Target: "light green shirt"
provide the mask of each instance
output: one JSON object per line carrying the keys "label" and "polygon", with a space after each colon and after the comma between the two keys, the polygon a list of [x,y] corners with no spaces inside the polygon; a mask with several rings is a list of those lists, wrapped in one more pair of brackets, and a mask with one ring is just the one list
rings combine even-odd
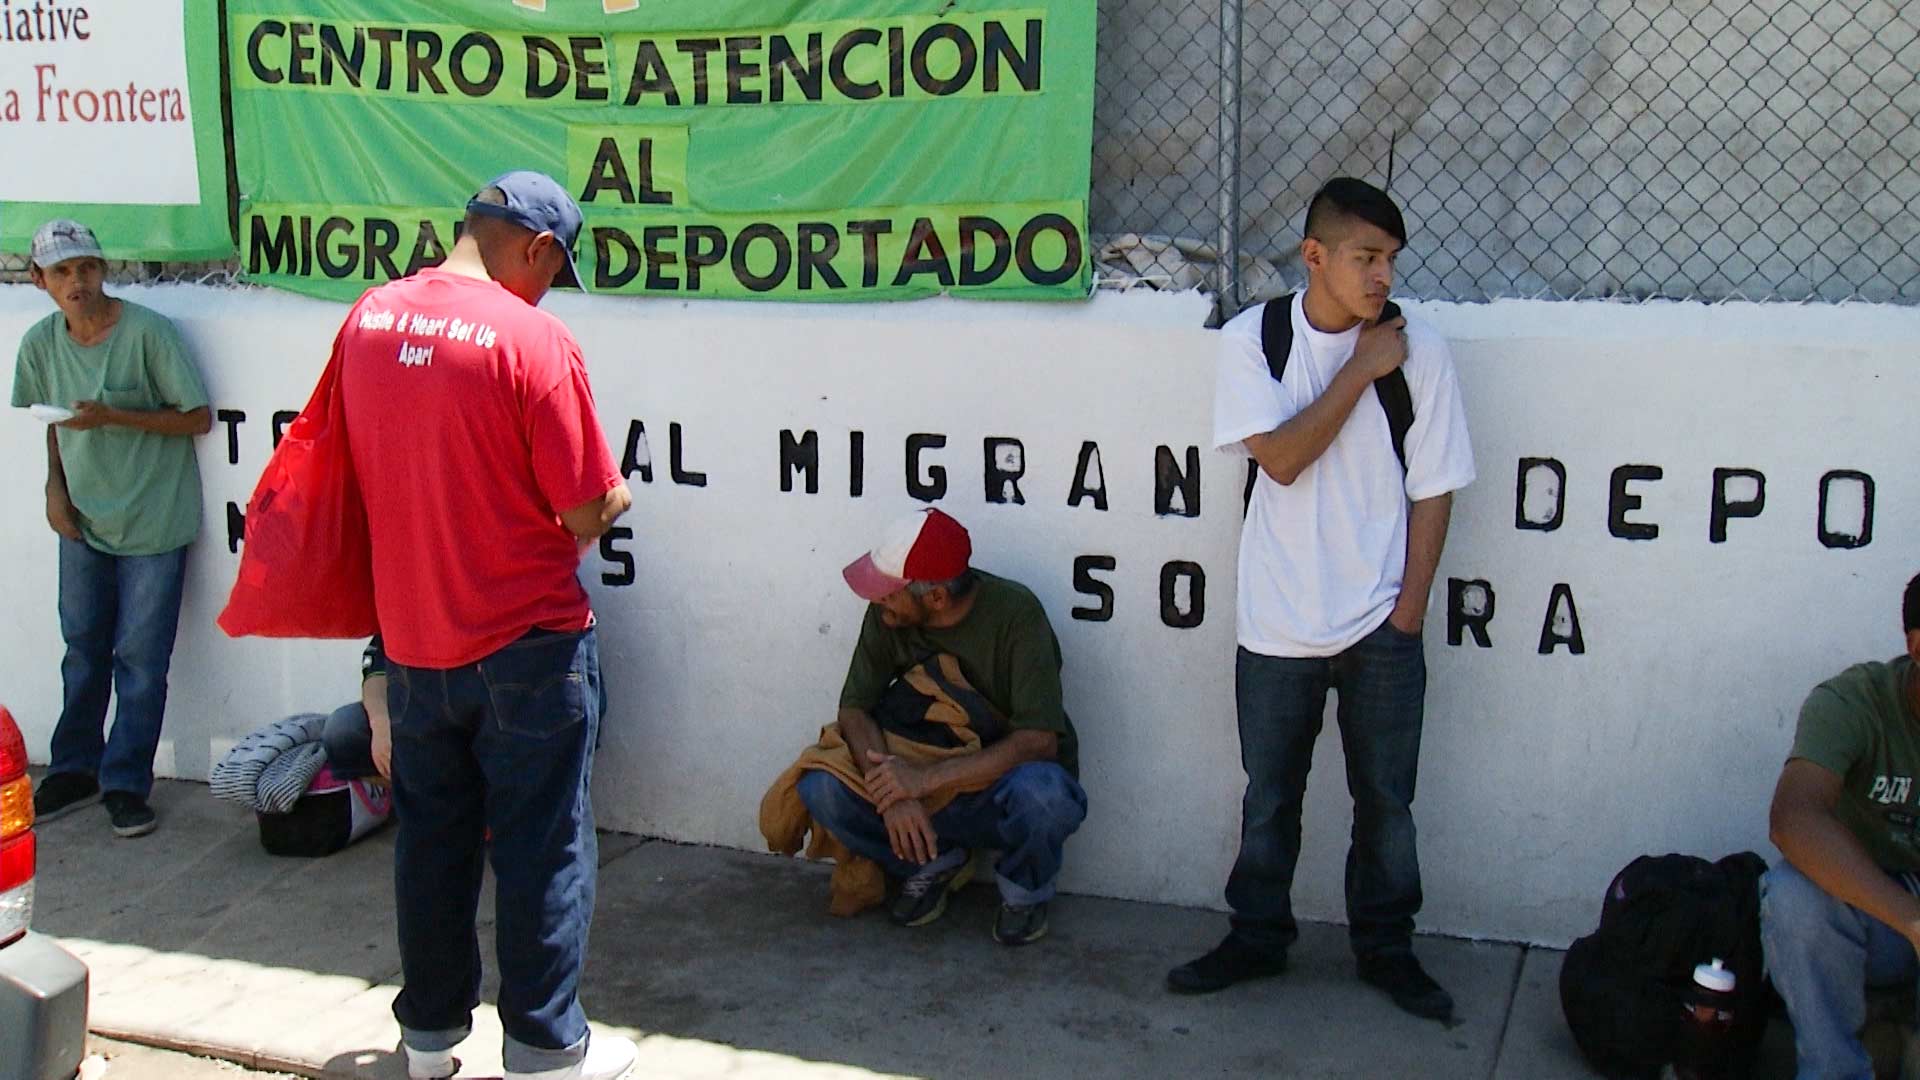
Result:
{"label": "light green shirt", "polygon": [[1920,871],[1920,792],[1915,791],[1915,777],[1920,775],[1920,721],[1908,703],[1906,686],[1913,664],[1902,655],[1890,661],[1857,664],[1814,688],[1801,709],[1791,756],[1813,762],[1843,777],[1844,787],[1836,813],[1879,865],[1894,871]]}
{"label": "light green shirt", "polygon": [[[72,502],[82,518],[79,526],[89,546],[113,556],[158,555],[186,545],[198,534],[202,517],[200,481],[192,438],[154,434],[115,425],[83,431],[56,428],[60,457]],[[165,317],[134,303],[123,300],[120,318],[105,341],[82,347],[68,333],[64,315],[57,310],[28,330],[19,346],[12,397],[15,408],[40,403],[69,407],[85,399],[124,409],[190,411],[210,404],[205,388],[174,327]]]}

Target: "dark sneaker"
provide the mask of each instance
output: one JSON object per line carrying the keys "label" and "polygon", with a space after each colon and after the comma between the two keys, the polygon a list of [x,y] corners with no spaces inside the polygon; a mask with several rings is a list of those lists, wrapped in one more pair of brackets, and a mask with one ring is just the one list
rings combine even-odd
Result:
{"label": "dark sneaker", "polygon": [[1278,975],[1286,970],[1287,962],[1285,950],[1267,950],[1252,946],[1231,933],[1211,951],[1195,960],[1170,970],[1166,979],[1168,989],[1177,993],[1195,994],[1216,992],[1239,982]]}
{"label": "dark sneaker", "polygon": [[102,800],[110,817],[114,833],[123,838],[131,838],[145,835],[157,829],[157,817],[146,801],[128,792],[110,791],[104,794]]}
{"label": "dark sneaker", "polygon": [[54,772],[44,777],[32,796],[35,820],[43,822],[53,820],[83,806],[89,805],[99,797],[98,783],[92,776],[72,772]]}
{"label": "dark sneaker", "polygon": [[963,861],[948,869],[933,871],[924,870],[905,881],[890,913],[891,920],[898,926],[919,927],[937,920],[944,913],[950,895],[969,882],[973,873],[972,860],[963,853]]}
{"label": "dark sneaker", "polygon": [[1000,944],[1014,946],[1032,943],[1045,936],[1048,930],[1048,904],[1044,901],[1033,905],[1021,906],[1004,903],[999,908],[993,927],[993,938]]}
{"label": "dark sneaker", "polygon": [[1364,956],[1358,958],[1358,973],[1363,981],[1385,991],[1399,1008],[1417,1017],[1445,1022],[1453,1018],[1454,1000],[1441,986],[1426,973],[1417,959],[1410,953],[1392,953],[1387,955]]}

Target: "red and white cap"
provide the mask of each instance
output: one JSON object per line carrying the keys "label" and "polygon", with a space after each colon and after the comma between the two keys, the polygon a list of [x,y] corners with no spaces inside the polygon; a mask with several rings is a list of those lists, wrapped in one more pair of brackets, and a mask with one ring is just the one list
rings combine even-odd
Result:
{"label": "red and white cap", "polygon": [[971,547],[968,531],[948,514],[931,508],[911,514],[890,525],[875,548],[843,568],[843,577],[852,590],[863,599],[875,602],[901,589],[913,581],[943,582],[961,576],[969,566]]}

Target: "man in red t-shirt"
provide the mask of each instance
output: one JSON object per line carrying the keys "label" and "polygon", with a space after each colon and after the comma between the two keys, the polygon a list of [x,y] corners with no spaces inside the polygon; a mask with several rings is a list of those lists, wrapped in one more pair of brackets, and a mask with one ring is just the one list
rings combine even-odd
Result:
{"label": "man in red t-shirt", "polygon": [[508,1080],[609,1080],[631,1070],[637,1049],[624,1037],[591,1038],[577,994],[594,900],[597,857],[589,784],[603,703],[592,610],[576,575],[579,554],[629,508],[631,499],[600,427],[579,348],[565,325],[536,306],[552,284],[576,279],[571,251],[581,227],[581,211],[559,184],[536,172],[511,172],[492,181],[468,203],[464,232],[443,265],[370,290],[354,305],[336,339],[351,448],[369,516],[376,601],[389,668],[393,780],[398,821],[395,882],[404,985],[394,1004],[414,1080],[448,1078],[459,1068],[450,1051],[468,1034],[481,983],[475,917],[485,855],[482,832],[490,832],[497,885],[499,1000]]}

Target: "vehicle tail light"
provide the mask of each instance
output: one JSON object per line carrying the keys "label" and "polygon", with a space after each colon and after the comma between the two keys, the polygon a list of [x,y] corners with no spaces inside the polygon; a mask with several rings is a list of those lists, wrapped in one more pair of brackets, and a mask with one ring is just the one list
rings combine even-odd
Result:
{"label": "vehicle tail light", "polygon": [[0,705],[0,948],[24,935],[31,916],[36,847],[32,830],[33,816],[31,783],[26,773],[27,764],[24,740],[10,712]]}

